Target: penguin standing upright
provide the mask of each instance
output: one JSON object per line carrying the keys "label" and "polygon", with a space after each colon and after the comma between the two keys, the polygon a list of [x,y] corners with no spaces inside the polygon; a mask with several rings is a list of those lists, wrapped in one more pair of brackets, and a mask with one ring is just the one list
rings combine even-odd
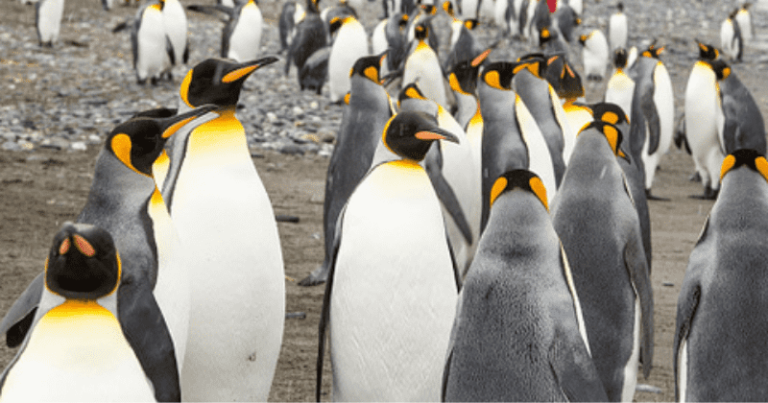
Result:
{"label": "penguin standing upright", "polygon": [[280,41],[281,47],[280,52],[287,50],[292,39],[294,26],[297,24],[296,13],[303,13],[303,6],[292,0],[284,3],[280,16],[278,24]]}
{"label": "penguin standing upright", "polygon": [[[626,70],[627,64],[627,54],[625,49],[619,48],[614,51],[613,64],[615,69],[613,74],[609,80],[605,92],[604,102],[612,103],[621,107],[625,114],[630,115],[632,112],[632,101],[635,89],[635,81],[628,75]],[[624,137],[629,141],[629,133]]]}
{"label": "penguin standing upright", "polygon": [[253,60],[259,56],[260,52],[263,23],[263,17],[256,0],[247,0],[249,1],[238,4],[232,11],[228,22],[224,29],[222,34],[221,57],[232,59],[238,62],[244,62]]}
{"label": "penguin standing upright", "polygon": [[323,264],[298,283],[302,286],[312,286],[326,282],[333,253],[337,219],[349,197],[370,168],[377,146],[380,141],[380,134],[392,114],[389,97],[380,82],[381,56],[369,56],[357,60],[353,68],[351,79],[351,87],[348,105],[343,108],[342,120],[336,140],[336,145],[330,158],[326,179],[323,212],[323,219],[325,254]]}
{"label": "penguin standing upright", "polygon": [[143,5],[138,11],[131,30],[131,38],[134,68],[137,76],[137,82],[143,86],[148,78],[154,86],[162,73],[168,70],[172,64],[174,52],[173,46],[164,28],[163,3],[153,0]]}
{"label": "penguin standing upright", "polygon": [[554,227],[561,240],[571,267],[575,284],[579,294],[593,360],[604,385],[609,401],[631,401],[635,391],[640,354],[645,378],[651,369],[653,352],[653,305],[651,284],[636,211],[623,174],[615,157],[624,155],[619,148],[622,135],[614,126],[604,122],[593,122],[580,132],[565,176],[552,205],[551,213]]}
{"label": "penguin standing upright", "polygon": [[443,5],[444,10],[453,20],[451,24],[451,49],[443,65],[445,71],[450,71],[454,66],[463,61],[474,59],[486,50],[477,40],[471,31],[476,28],[478,21],[471,19],[459,20],[454,15],[451,2],[447,0]]}
{"label": "penguin standing upright", "polygon": [[724,60],[720,59],[712,61],[706,61],[712,68],[716,75],[718,82],[720,101],[725,120],[722,129],[718,128],[721,147],[725,153],[732,153],[739,149],[746,148],[755,150],[761,154],[766,154],[766,135],[764,122],[760,109],[747,88],[738,78]]}
{"label": "penguin standing upright", "polygon": [[674,362],[676,401],[762,401],[768,399],[768,391],[763,381],[767,375],[766,356],[760,352],[768,326],[765,314],[768,303],[761,287],[766,281],[768,256],[763,242],[768,233],[768,163],[764,156],[753,150],[741,149],[725,157],[721,171],[722,187],[690,257],[678,300],[674,351]]}
{"label": "penguin standing upright", "polygon": [[736,20],[736,16],[739,10],[737,9],[730,13],[728,17],[722,23],[720,32],[721,46],[723,53],[735,62],[740,62],[742,59],[743,48],[744,44],[742,38],[741,30],[738,21]]}
{"label": "penguin standing upright", "polygon": [[617,3],[617,12],[611,15],[609,19],[609,26],[608,30],[609,34],[610,51],[614,51],[618,48],[626,48],[628,28],[627,23],[627,17],[624,11],[624,6],[622,2]]}
{"label": "penguin standing upright", "polygon": [[701,179],[704,190],[703,198],[710,199],[716,199],[719,188],[719,170],[725,156],[721,148],[719,140],[719,130],[724,126],[725,118],[720,99],[717,77],[715,72],[707,61],[719,57],[719,52],[714,47],[698,42],[700,57],[693,67],[686,86],[685,101],[685,125],[687,133],[692,133],[687,138],[687,143],[690,149],[696,169]]}
{"label": "penguin standing upright", "polygon": [[182,389],[185,399],[212,401],[264,401],[268,397],[281,345],[285,312],[285,283],[283,261],[274,213],[267,194],[251,159],[243,126],[235,115],[235,109],[244,81],[258,68],[278,61],[274,56],[239,64],[223,59],[206,59],[189,71],[181,85],[179,108],[184,111],[202,104],[216,104],[218,117],[198,126],[182,136],[174,136],[166,147],[170,158],[168,173],[162,190],[182,244],[190,253],[189,273],[193,297],[190,315],[190,329],[187,352],[182,373]]}
{"label": "penguin standing upright", "polygon": [[332,47],[328,62],[328,69],[329,89],[331,102],[341,102],[343,97],[350,91],[350,71],[358,59],[368,55],[368,42],[364,27],[354,16],[348,16],[343,18],[336,17],[331,21],[330,28],[331,34],[337,33]]}
{"label": "penguin standing upright", "polygon": [[[164,3],[162,11],[164,28],[173,49],[173,56],[172,60],[174,65],[187,64],[189,56],[188,25],[187,18],[184,8],[179,0],[160,0]],[[171,74],[169,70],[168,74]]]}
{"label": "penguin standing upright", "polygon": [[[100,401],[124,399],[128,401],[154,401],[153,387],[163,387],[152,383],[142,369],[137,351],[133,350],[123,333],[119,319],[117,294],[122,276],[121,258],[108,231],[91,225],[66,222],[55,236],[45,266],[45,286],[33,329],[27,341],[0,378],[0,399],[7,401]],[[149,323],[157,317],[153,313],[144,319]],[[171,371],[176,371],[174,362]]]}
{"label": "penguin standing upright", "polygon": [[327,42],[326,28],[319,14],[318,5],[319,0],[307,0],[307,5],[305,9],[305,17],[296,25],[295,31],[288,50],[284,70],[285,75],[288,75],[292,63],[297,67],[297,71],[301,71],[307,59],[316,51],[326,46]]}
{"label": "penguin standing upright", "polygon": [[426,42],[430,31],[426,25],[420,24],[415,27],[415,40],[411,43],[409,52],[405,62],[402,85],[404,87],[411,83],[418,82],[420,88],[424,95],[444,108],[449,109],[448,99],[445,81],[440,62],[435,52]]}
{"label": "penguin standing upright", "polygon": [[581,24],[581,20],[573,9],[567,4],[559,2],[559,6],[552,17],[552,28],[560,33],[560,35],[566,42],[570,43],[573,39],[573,33],[575,32],[575,28]]}
{"label": "penguin standing upright", "polygon": [[460,278],[452,261],[439,201],[426,172],[419,164],[435,139],[454,139],[452,134],[439,128],[435,119],[422,112],[405,111],[391,118],[383,130],[381,147],[386,147],[394,157],[374,161],[372,168],[350,197],[338,221],[331,272],[326,287],[320,324],[316,398],[320,400],[326,329],[330,334],[330,349],[333,374],[333,400],[338,401],[439,401],[444,361],[455,312]]}
{"label": "penguin standing upright", "polygon": [[40,0],[35,5],[35,16],[36,28],[38,36],[39,45],[42,47],[52,47],[54,43],[58,40],[64,7],[64,0]]}
{"label": "penguin standing upright", "polygon": [[741,36],[744,45],[748,44],[752,39],[754,35],[754,28],[752,24],[751,13],[750,15],[749,9],[753,3],[745,2],[738,10],[736,14],[735,19],[740,29]]}
{"label": "penguin standing upright", "polygon": [[491,214],[477,253],[460,294],[443,377],[443,401],[607,401],[603,385],[590,357],[582,313],[568,262],[548,214],[546,191],[540,179],[529,170],[512,170],[496,179],[491,196]]}
{"label": "penguin standing upright", "polygon": [[582,52],[584,69],[587,80],[602,81],[605,75],[606,66],[608,62],[609,54],[608,44],[604,34],[599,29],[595,29],[588,34],[579,36],[579,42],[583,47]]}

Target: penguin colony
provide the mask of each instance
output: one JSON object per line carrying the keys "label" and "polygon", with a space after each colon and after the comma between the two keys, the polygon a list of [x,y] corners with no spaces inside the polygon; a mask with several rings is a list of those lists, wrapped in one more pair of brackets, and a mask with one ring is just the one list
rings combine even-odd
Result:
{"label": "penguin colony", "polygon": [[[544,0],[443,3],[383,0],[384,17],[372,33],[372,53],[354,7],[345,1],[322,8],[319,0],[286,1],[279,20],[286,75],[295,64],[300,88],[321,92],[327,80],[330,98],[343,108],[342,124],[328,169],[324,206],[325,261],[301,284],[326,284],[318,335],[316,400],[321,398],[323,358],[328,345],[333,375],[332,399],[343,401],[633,401],[639,368],[647,379],[654,363],[651,228],[648,208],[655,170],[672,142],[674,107],[671,80],[661,57],[665,47],[653,41],[627,51],[628,17],[621,2],[609,20],[608,39],[601,29],[581,27],[582,1],[561,1],[550,11]],[[188,8],[227,16],[219,55],[196,63],[180,83],[177,106],[141,112],[112,129],[99,155],[90,194],[79,216],[56,232],[40,273],[3,317],[0,330],[18,354],[0,376],[0,400],[266,401],[282,342],[285,307],[283,258],[271,203],[252,162],[236,109],[244,81],[279,58],[260,55],[263,18],[256,0]],[[691,256],[679,298],[674,353],[676,395],[679,400],[765,400],[765,297],[757,286],[765,282],[768,191],[765,126],[756,103],[729,63],[739,61],[753,33],[748,3],[731,12],[721,28],[721,49],[694,39],[698,57],[686,86],[684,128],[674,139],[691,153],[707,199],[717,199]],[[188,62],[187,19],[179,0],[148,1],[140,8],[131,29],[138,83],[170,77],[170,66]],[[64,0],[41,0],[36,8],[40,45],[51,47],[57,38]],[[608,80],[602,103],[584,104],[585,89],[570,59],[580,42],[586,80]],[[485,46],[472,35],[480,15],[491,13],[502,38]],[[508,41],[522,38],[531,48],[513,60],[498,60],[492,52]],[[450,53],[441,59],[433,26],[447,20],[451,26]]]}

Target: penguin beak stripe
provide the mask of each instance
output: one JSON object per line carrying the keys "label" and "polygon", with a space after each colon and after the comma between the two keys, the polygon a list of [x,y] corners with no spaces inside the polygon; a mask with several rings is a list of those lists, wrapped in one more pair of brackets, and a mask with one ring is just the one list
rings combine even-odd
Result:
{"label": "penguin beak stripe", "polygon": [[548,58],[547,65],[551,65],[551,63],[553,63],[556,59],[557,61],[558,56],[554,56],[549,59]]}
{"label": "penguin beak stripe", "polygon": [[504,177],[499,177],[494,183],[491,190],[490,199],[490,205],[492,206],[495,201],[501,193],[505,190],[508,183],[507,179]]}
{"label": "penguin beak stripe", "polygon": [[235,70],[225,75],[222,79],[222,83],[230,83],[238,80],[248,75],[258,68],[260,65],[254,65]]}
{"label": "penguin beak stripe", "polygon": [[437,133],[428,131],[421,131],[414,134],[417,139],[426,141],[431,140],[440,140],[447,139],[447,137]]}
{"label": "penguin beak stripe", "polygon": [[66,238],[61,244],[59,248],[59,254],[62,255],[66,254],[69,250],[71,245],[69,238]]}
{"label": "penguin beak stripe", "polygon": [[546,188],[541,180],[537,177],[533,177],[529,180],[529,184],[532,190],[542,203],[547,211],[549,211],[547,200],[547,195]]}
{"label": "penguin beak stripe", "polygon": [[182,127],[188,123],[196,118],[197,117],[190,117],[172,125],[162,133],[162,138],[166,139],[172,136],[177,131]]}
{"label": "penguin beak stripe", "polygon": [[93,257],[96,253],[95,249],[87,240],[76,234],[73,235],[74,243],[77,249],[84,255],[88,257]]}
{"label": "penguin beak stripe", "polygon": [[722,165],[721,168],[720,181],[722,182],[723,179],[726,174],[732,169],[736,162],[736,158],[732,155],[728,155],[724,160]]}
{"label": "penguin beak stripe", "polygon": [[487,49],[474,59],[472,60],[471,65],[472,67],[476,67],[480,65],[490,54],[492,50],[493,49]]}

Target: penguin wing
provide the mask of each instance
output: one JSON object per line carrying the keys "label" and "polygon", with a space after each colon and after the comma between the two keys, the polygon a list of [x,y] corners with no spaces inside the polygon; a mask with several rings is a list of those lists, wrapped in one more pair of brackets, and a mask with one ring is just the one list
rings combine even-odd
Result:
{"label": "penguin wing", "polygon": [[676,130],[674,136],[674,142],[675,146],[679,149],[684,146],[686,152],[691,156],[691,150],[687,140],[686,134],[685,115],[683,114],[678,122]]}
{"label": "penguin wing", "polygon": [[328,265],[328,277],[326,281],[326,287],[324,295],[319,324],[319,330],[318,355],[316,365],[316,401],[321,402],[323,363],[325,352],[325,337],[326,331],[330,318],[330,304],[335,272],[335,266],[341,241],[343,221],[346,210],[346,204],[339,214],[337,221],[332,253],[330,261]]}
{"label": "penguin wing", "polygon": [[0,323],[0,334],[6,334],[6,344],[10,349],[19,346],[25,338],[31,326],[42,295],[44,284],[44,273],[41,273],[33,280],[17,300],[16,300]]}
{"label": "penguin wing", "polygon": [[454,347],[456,338],[456,334],[461,325],[461,316],[463,293],[459,293],[457,301],[457,306],[455,318],[451,330],[447,352],[446,362],[445,362],[442,380],[441,395],[441,401],[446,401],[446,393],[449,379]]}
{"label": "penguin wing", "polygon": [[171,65],[175,65],[176,64],[175,55],[172,42],[171,42],[170,38],[167,34],[165,37],[166,41],[166,53],[168,54],[170,61]]}
{"label": "penguin wing", "polygon": [[125,337],[135,353],[147,377],[152,384],[157,401],[180,401],[181,397],[179,373],[174,346],[167,326],[149,283],[135,279],[126,281],[124,278],[118,290],[118,310],[119,320]]}
{"label": "penguin wing", "polygon": [[650,155],[655,153],[659,147],[660,139],[660,120],[657,108],[653,99],[653,91],[646,91],[642,96],[640,105],[645,118],[647,131],[649,133],[648,138],[648,154]]}
{"label": "penguin wing", "polygon": [[443,161],[439,142],[434,142],[424,159],[425,169],[435,190],[436,193],[442,204],[456,224],[465,240],[470,245],[473,239],[470,227],[455,193],[442,173]]}
{"label": "penguin wing", "polygon": [[131,42],[133,61],[133,67],[135,71],[138,59],[138,34],[141,24],[141,19],[137,18],[134,23],[130,34],[131,38]]}
{"label": "penguin wing", "polygon": [[642,339],[641,359],[643,364],[643,369],[644,377],[647,378],[651,369],[653,353],[653,303],[652,288],[649,273],[648,262],[645,256],[644,249],[638,226],[638,231],[633,231],[624,249],[624,260],[625,266],[628,271],[632,285],[640,304],[641,313]]}
{"label": "penguin wing", "polygon": [[182,58],[182,62],[183,64],[187,64],[189,59],[190,47],[189,37],[187,37],[183,54]]}
{"label": "penguin wing", "polygon": [[578,401],[582,402],[593,401],[603,402],[608,400],[605,390],[598,373],[591,358],[578,334],[564,329],[561,323],[555,327],[555,333],[553,341],[548,353],[548,361],[556,381],[568,401]]}

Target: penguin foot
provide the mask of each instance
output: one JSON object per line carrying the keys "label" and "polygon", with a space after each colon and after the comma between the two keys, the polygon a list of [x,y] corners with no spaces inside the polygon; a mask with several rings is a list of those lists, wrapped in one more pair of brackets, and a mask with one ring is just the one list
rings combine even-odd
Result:
{"label": "penguin foot", "polygon": [[311,271],[310,275],[298,282],[298,286],[307,287],[319,285],[325,283],[327,280],[329,271],[326,265],[321,265],[312,272]]}
{"label": "penguin foot", "polygon": [[652,194],[650,189],[646,189],[646,198],[647,200],[662,201],[669,201],[672,199],[659,197]]}
{"label": "penguin foot", "polygon": [[692,182],[701,182],[701,177],[698,171],[696,172],[695,172],[689,177],[689,181]]}
{"label": "penguin foot", "polygon": [[703,195],[693,195],[689,196],[690,198],[704,200],[716,200],[719,193],[719,189],[715,190],[708,186],[706,186]]}

